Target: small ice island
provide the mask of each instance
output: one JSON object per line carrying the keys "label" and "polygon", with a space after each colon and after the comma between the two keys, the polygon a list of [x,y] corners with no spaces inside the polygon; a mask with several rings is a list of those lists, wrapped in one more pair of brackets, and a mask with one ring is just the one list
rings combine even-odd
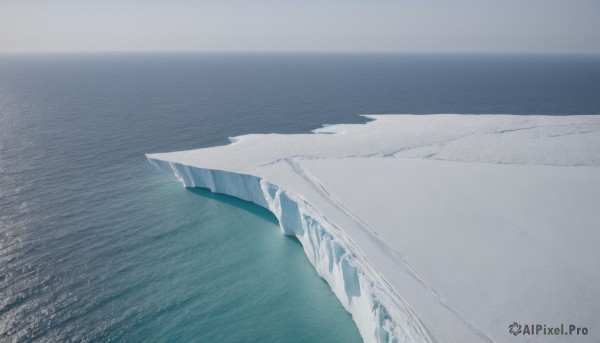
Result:
{"label": "small ice island", "polygon": [[[187,187],[202,187],[250,201],[275,213],[284,234],[297,236],[314,267],[353,318],[365,342],[600,342],[600,116],[436,115],[370,115],[368,124],[329,125],[310,134],[265,134],[234,137],[229,145],[196,150],[146,155],[153,166],[176,177]],[[554,331],[525,334],[533,323]],[[569,336],[571,325],[580,329]],[[564,331],[553,330],[563,324]]]}

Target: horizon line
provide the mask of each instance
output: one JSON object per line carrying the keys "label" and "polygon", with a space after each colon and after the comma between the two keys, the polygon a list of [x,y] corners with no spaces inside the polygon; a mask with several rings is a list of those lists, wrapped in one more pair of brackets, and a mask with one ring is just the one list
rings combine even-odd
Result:
{"label": "horizon line", "polygon": [[419,51],[415,50],[374,50],[370,51],[354,50],[50,50],[46,51],[25,50],[21,51],[0,51],[0,55],[12,55],[27,54],[31,55],[52,54],[154,54],[439,54],[458,55],[462,54],[515,55],[519,54],[524,55],[600,55],[600,51],[516,51],[443,51],[423,50]]}

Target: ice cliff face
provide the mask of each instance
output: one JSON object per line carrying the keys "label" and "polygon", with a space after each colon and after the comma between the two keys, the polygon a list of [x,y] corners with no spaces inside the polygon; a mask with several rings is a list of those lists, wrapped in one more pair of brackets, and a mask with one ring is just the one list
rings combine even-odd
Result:
{"label": "ice cliff face", "polygon": [[286,235],[295,236],[300,241],[309,260],[319,274],[329,285],[346,310],[350,312],[365,342],[435,342],[433,338],[411,309],[402,299],[394,296],[394,292],[380,274],[375,271],[362,256],[358,249],[344,232],[331,223],[313,206],[296,194],[291,193],[276,185],[263,180],[259,177],[239,173],[199,168],[157,159],[147,158],[158,169],[177,178],[187,188],[208,188],[213,192],[233,196],[253,203],[269,210],[277,217],[282,232]]}

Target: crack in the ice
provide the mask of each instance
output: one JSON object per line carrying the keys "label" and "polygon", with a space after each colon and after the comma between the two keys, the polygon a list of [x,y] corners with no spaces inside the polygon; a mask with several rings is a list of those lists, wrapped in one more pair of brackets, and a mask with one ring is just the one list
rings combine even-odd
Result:
{"label": "crack in the ice", "polygon": [[[429,148],[438,150],[425,155],[412,157],[415,158],[441,160],[500,164],[530,164],[530,157],[527,162],[506,162],[490,161],[482,162],[481,158],[475,161],[465,160],[458,160],[442,158],[436,158],[442,155],[448,146],[453,143],[472,136],[481,135],[501,135],[506,133],[530,130],[541,128],[582,126],[591,125],[598,126],[598,123],[576,123],[574,124],[567,124],[538,125],[499,130],[485,131],[472,131],[456,137],[451,137],[447,139],[422,145],[403,147],[396,149],[383,152],[340,156],[335,156],[335,158],[390,158],[397,157],[398,154],[419,149],[424,149]],[[333,158],[333,156],[292,155],[287,157],[280,158],[258,165],[256,169],[276,164],[280,162],[284,162],[289,159],[314,159]],[[540,136],[539,139],[560,137],[578,134],[586,134],[599,132],[600,130],[588,130],[549,135]],[[540,165],[558,165],[556,164],[536,163]],[[518,124],[524,124],[529,122],[521,122]]]}
{"label": "crack in the ice", "polygon": [[448,303],[425,278],[421,276],[407,259],[401,254],[383,241],[375,230],[359,216],[354,213],[324,187],[317,178],[313,176],[294,158],[286,158],[285,160],[297,174],[306,180],[312,188],[318,192],[325,200],[348,216],[352,220],[379,245],[385,248],[381,250],[386,253],[412,277],[426,288],[440,303],[444,307],[458,318],[462,322],[475,333],[487,342],[494,342],[494,340],[483,331],[475,326],[473,323],[461,315],[452,307]]}

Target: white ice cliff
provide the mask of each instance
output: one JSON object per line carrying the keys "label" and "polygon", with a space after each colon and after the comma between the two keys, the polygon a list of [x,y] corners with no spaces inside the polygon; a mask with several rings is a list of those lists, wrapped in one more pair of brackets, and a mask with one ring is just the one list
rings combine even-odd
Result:
{"label": "white ice cliff", "polygon": [[[600,341],[600,136],[600,116],[434,115],[368,116],[374,120],[366,124],[324,126],[310,134],[281,135],[277,134],[248,135],[232,138],[232,144],[204,149],[146,155],[157,168],[176,177],[187,187],[201,187],[247,200],[270,210],[277,216],[283,233],[298,237],[309,259],[353,318],[365,342],[425,342]],[[574,325],[587,328],[586,336],[510,335],[508,325],[513,324]]]}

